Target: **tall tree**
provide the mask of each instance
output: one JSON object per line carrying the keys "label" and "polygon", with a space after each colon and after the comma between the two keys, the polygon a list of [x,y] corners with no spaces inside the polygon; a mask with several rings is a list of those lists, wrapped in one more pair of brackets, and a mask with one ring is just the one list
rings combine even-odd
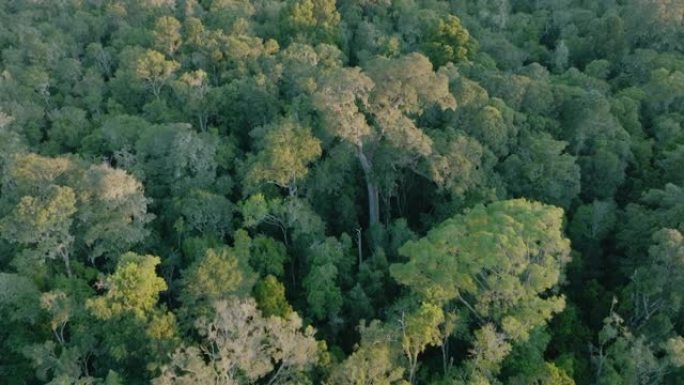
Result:
{"label": "tall tree", "polygon": [[[333,69],[322,76],[319,87],[314,96],[314,104],[322,114],[326,130],[332,135],[348,142],[355,147],[357,157],[365,176],[368,200],[368,219],[371,226],[380,222],[379,193],[381,177],[390,179],[385,188],[390,189],[393,176],[387,174],[380,176],[380,172],[415,165],[417,160],[432,153],[432,140],[417,125],[414,119],[429,107],[436,105],[442,108],[455,108],[455,100],[449,92],[445,74],[435,73],[429,60],[420,54],[411,54],[397,59],[377,58],[367,64],[365,72],[357,68]],[[391,157],[384,156],[389,152],[393,153]]]}
{"label": "tall tree", "polygon": [[[497,372],[510,341],[526,341],[532,329],[545,325],[551,316],[564,308],[565,297],[554,292],[563,277],[563,268],[569,260],[569,242],[562,234],[563,211],[555,207],[519,199],[495,202],[487,206],[478,205],[466,213],[447,220],[434,228],[423,239],[407,242],[399,251],[410,259],[405,263],[391,265],[390,272],[398,282],[410,288],[420,299],[441,306],[455,300],[463,312],[477,324],[475,349],[480,343],[492,350],[474,354],[474,371],[492,379]],[[494,353],[498,358],[479,362],[480,356],[488,357]],[[492,348],[493,344],[502,348]]]}

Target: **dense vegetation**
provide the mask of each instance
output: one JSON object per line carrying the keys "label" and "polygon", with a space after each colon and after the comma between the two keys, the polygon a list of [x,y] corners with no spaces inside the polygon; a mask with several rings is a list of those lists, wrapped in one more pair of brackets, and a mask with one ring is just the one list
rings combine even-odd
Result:
{"label": "dense vegetation", "polygon": [[126,384],[529,385],[627,385],[684,384],[684,2],[677,0],[3,0],[0,9],[0,384]]}

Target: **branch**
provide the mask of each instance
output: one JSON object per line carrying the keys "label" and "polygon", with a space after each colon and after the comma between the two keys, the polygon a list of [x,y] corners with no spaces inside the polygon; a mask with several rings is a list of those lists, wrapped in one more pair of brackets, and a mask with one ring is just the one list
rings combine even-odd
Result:
{"label": "branch", "polygon": [[465,305],[476,317],[481,325],[486,323],[485,321],[473,307],[460,295],[458,297],[459,301]]}

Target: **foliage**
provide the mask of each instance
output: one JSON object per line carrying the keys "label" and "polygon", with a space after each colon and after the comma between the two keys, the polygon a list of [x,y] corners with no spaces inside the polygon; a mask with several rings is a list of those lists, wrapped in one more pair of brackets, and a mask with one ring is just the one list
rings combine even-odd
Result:
{"label": "foliage", "polygon": [[246,384],[411,385],[644,384],[681,385],[684,374],[683,240],[684,226],[684,11],[681,0],[580,1],[484,0],[139,0],[75,1],[0,1],[0,384]]}

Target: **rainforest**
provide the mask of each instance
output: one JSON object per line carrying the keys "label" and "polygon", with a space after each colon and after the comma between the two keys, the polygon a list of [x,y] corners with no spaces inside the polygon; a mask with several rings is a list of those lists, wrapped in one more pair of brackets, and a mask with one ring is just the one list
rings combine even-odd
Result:
{"label": "rainforest", "polygon": [[0,385],[684,385],[684,0],[0,0]]}

